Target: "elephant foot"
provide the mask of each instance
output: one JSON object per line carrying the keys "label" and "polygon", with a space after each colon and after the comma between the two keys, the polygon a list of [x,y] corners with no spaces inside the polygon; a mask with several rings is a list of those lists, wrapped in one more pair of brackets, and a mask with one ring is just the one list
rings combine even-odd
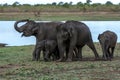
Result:
{"label": "elephant foot", "polygon": [[108,60],[111,61],[111,57],[108,57]]}
{"label": "elephant foot", "polygon": [[46,62],[49,62],[51,60],[48,58],[44,58],[45,63]]}
{"label": "elephant foot", "polygon": [[78,61],[82,61],[83,60],[82,57],[77,59]]}
{"label": "elephant foot", "polygon": [[99,60],[100,58],[99,57],[95,57],[95,60]]}
{"label": "elephant foot", "polygon": [[105,61],[109,60],[108,59],[104,57],[102,59]]}
{"label": "elephant foot", "polygon": [[62,62],[64,60],[61,58],[55,61],[59,62]]}
{"label": "elephant foot", "polygon": [[112,59],[115,57],[111,56],[111,60]]}
{"label": "elephant foot", "polygon": [[66,62],[71,62],[73,60],[71,59],[67,59]]}

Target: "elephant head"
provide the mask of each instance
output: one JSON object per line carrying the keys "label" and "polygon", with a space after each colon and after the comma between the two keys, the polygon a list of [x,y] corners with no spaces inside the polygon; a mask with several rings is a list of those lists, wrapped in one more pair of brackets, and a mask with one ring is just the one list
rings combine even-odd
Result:
{"label": "elephant head", "polygon": [[66,51],[67,45],[69,45],[70,40],[73,36],[73,28],[64,23],[62,24],[60,24],[57,28],[57,41],[60,55],[61,58],[57,61],[63,61],[64,52]]}
{"label": "elephant head", "polygon": [[68,26],[65,24],[60,24],[57,28],[57,37],[62,38],[60,40],[66,41],[67,40],[71,37],[72,37],[72,30],[74,30],[70,27],[66,27]]}
{"label": "elephant head", "polygon": [[98,39],[99,40],[101,45],[107,44],[109,41],[109,37],[103,34],[99,34]]}
{"label": "elephant head", "polygon": [[[36,30],[37,26],[36,28],[36,23],[35,22],[31,20],[26,19],[24,20],[20,20],[15,22],[14,26],[15,30],[21,33],[23,33],[22,36],[29,36],[33,35],[35,30]],[[27,22],[25,24],[19,27],[18,26],[19,23],[23,23],[21,22]]]}

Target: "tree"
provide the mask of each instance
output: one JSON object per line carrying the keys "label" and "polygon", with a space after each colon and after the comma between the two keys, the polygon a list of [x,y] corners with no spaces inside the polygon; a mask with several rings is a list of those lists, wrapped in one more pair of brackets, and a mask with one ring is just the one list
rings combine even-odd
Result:
{"label": "tree", "polygon": [[56,6],[57,4],[58,3],[54,2],[51,4]]}
{"label": "tree", "polygon": [[82,6],[85,5],[81,2],[78,2],[77,5],[78,6]]}
{"label": "tree", "polygon": [[113,3],[109,1],[108,0],[105,4],[109,6],[109,5],[113,5]]}
{"label": "tree", "polygon": [[86,3],[89,4],[93,1],[90,0],[86,0]]}
{"label": "tree", "polygon": [[[23,6],[32,6],[29,4],[23,4]],[[35,6],[35,5],[34,4],[34,6]]]}
{"label": "tree", "polygon": [[67,2],[63,4],[63,7],[68,8],[70,8],[68,7],[70,6]]}
{"label": "tree", "polygon": [[64,4],[63,2],[59,2],[58,5],[60,5],[60,6]]}
{"label": "tree", "polygon": [[20,5],[20,3],[16,1],[16,2],[13,3],[12,6],[15,7],[19,5]]}
{"label": "tree", "polygon": [[4,4],[2,5],[4,6],[8,6],[8,4],[6,3]]}
{"label": "tree", "polygon": [[94,7],[99,6],[103,4],[100,3],[95,3],[91,5]]}
{"label": "tree", "polygon": [[73,2],[70,2],[69,5],[72,5]]}

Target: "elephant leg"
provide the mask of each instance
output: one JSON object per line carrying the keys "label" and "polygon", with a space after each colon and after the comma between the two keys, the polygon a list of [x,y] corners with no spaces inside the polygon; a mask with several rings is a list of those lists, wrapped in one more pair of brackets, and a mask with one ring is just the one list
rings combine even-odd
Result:
{"label": "elephant leg", "polygon": [[76,61],[77,59],[78,49],[76,47],[73,52],[73,54],[72,59]]}
{"label": "elephant leg", "polygon": [[32,54],[33,58],[32,60],[35,61],[37,61],[37,51],[38,53],[37,49],[38,51],[37,47],[38,45],[37,44],[37,40],[36,43],[34,50]]}
{"label": "elephant leg", "polygon": [[66,59],[68,59],[69,48],[67,46],[66,51]]}
{"label": "elephant leg", "polygon": [[112,47],[111,50],[111,56],[109,57],[113,58],[114,52],[115,47]]}
{"label": "elephant leg", "polygon": [[82,47],[79,47],[78,50],[78,52],[76,56],[78,61],[82,60]]}
{"label": "elephant leg", "polygon": [[[43,58],[45,61],[45,54],[46,56],[44,49],[42,53],[43,53]],[[40,56],[40,55],[39,54],[39,56]]]}
{"label": "elephant leg", "polygon": [[111,57],[111,53],[110,49],[112,48],[109,48],[108,51],[108,57],[112,58]]}
{"label": "elephant leg", "polygon": [[36,60],[37,62],[40,58],[40,54],[41,50],[39,49],[37,49],[36,52]]}
{"label": "elephant leg", "polygon": [[60,62],[63,61],[64,55],[64,51],[65,51],[64,47],[60,47],[62,48],[59,48],[59,54],[60,58],[56,61]]}
{"label": "elephant leg", "polygon": [[36,47],[37,47],[36,45],[32,54],[33,58],[32,59],[34,62],[36,59]]}
{"label": "elephant leg", "polygon": [[73,53],[74,49],[76,48],[77,38],[78,37],[74,36],[72,37],[71,38],[69,44],[69,48],[68,57],[66,61],[71,62],[72,61]]}
{"label": "elephant leg", "polygon": [[53,61],[57,60],[57,56],[56,53],[55,53],[51,54],[51,56]]}
{"label": "elephant leg", "polygon": [[110,54],[111,56],[110,52],[110,48],[107,48],[107,51],[106,56],[108,60],[111,60]]}
{"label": "elephant leg", "polygon": [[54,54],[56,58],[57,61],[60,57],[59,52],[59,51],[57,48],[55,52],[54,53]]}
{"label": "elephant leg", "polygon": [[106,54],[104,53],[103,52],[103,57],[101,57],[105,60],[107,60]]}
{"label": "elephant leg", "polygon": [[[73,50],[72,48],[68,54],[68,57],[66,61],[69,62],[73,61],[72,60],[73,54]],[[71,51],[72,51],[72,52],[71,53]]]}
{"label": "elephant leg", "polygon": [[32,54],[33,56],[32,60],[35,61],[36,59],[36,50],[34,50]]}
{"label": "elephant leg", "polygon": [[98,54],[92,41],[91,41],[87,43],[88,47],[91,48],[94,53],[95,57],[95,59],[99,59],[99,55]]}
{"label": "elephant leg", "polygon": [[66,61],[69,62],[71,62],[72,61],[73,53],[75,47],[74,46],[70,46],[68,54],[68,57]]}

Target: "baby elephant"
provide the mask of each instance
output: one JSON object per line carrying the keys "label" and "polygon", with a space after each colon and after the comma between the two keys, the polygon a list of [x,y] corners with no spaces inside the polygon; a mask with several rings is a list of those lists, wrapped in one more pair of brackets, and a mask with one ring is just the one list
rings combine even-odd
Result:
{"label": "baby elephant", "polygon": [[[113,32],[108,30],[106,31],[101,34],[99,34],[98,39],[101,45],[103,53],[103,58],[106,60],[111,60],[113,57],[113,55],[115,47],[117,40],[117,35]],[[111,50],[110,51],[110,49],[111,49]]]}
{"label": "baby elephant", "polygon": [[39,53],[40,55],[39,50],[40,49],[44,50],[43,51],[43,56],[45,61],[50,61],[52,57],[52,61],[53,60],[59,59],[59,52],[57,46],[57,42],[54,40],[44,40],[39,42],[38,41],[36,53],[38,55],[35,55],[39,57]]}
{"label": "baby elephant", "polygon": [[50,61],[51,57],[53,59],[51,60],[56,60],[60,58],[59,53],[57,42],[54,40],[46,40],[45,43],[45,59],[44,57],[45,61]]}

